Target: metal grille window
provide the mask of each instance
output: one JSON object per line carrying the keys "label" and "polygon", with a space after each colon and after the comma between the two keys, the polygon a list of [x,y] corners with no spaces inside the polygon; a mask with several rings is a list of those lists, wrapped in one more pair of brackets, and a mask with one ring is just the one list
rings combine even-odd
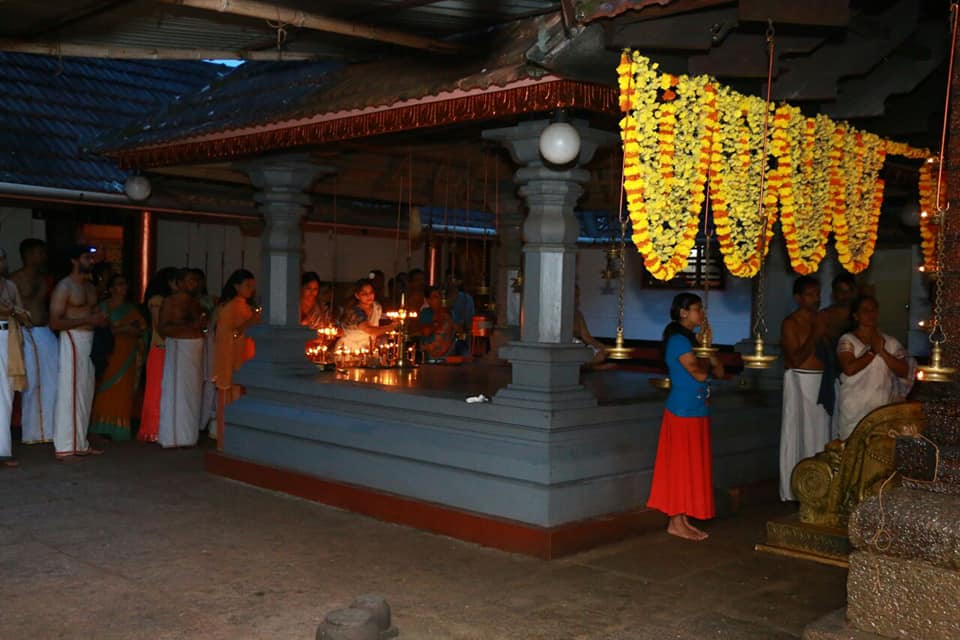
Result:
{"label": "metal grille window", "polygon": [[677,274],[672,280],[664,282],[653,277],[645,269],[643,276],[643,286],[648,288],[669,289],[698,289],[704,287],[704,279],[708,280],[711,289],[725,289],[725,271],[723,267],[722,257],[716,242],[711,242],[710,255],[706,254],[705,242],[700,238],[689,254],[686,267]]}

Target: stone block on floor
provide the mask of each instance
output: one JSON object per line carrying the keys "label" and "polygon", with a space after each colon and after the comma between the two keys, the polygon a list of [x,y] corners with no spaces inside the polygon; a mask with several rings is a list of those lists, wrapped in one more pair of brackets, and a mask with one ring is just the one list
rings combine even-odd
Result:
{"label": "stone block on floor", "polygon": [[865,500],[852,516],[849,525],[850,542],[856,549],[902,558],[921,560],[936,566],[954,570],[960,569],[960,497],[947,494],[898,488]]}
{"label": "stone block on floor", "polygon": [[865,552],[855,552],[850,555],[847,618],[855,627],[890,638],[902,638],[912,640],[957,640],[960,635],[960,572],[923,562]]}
{"label": "stone block on floor", "polygon": [[858,629],[850,624],[846,618],[846,608],[832,612],[809,625],[803,630],[802,640],[888,640],[876,634]]}

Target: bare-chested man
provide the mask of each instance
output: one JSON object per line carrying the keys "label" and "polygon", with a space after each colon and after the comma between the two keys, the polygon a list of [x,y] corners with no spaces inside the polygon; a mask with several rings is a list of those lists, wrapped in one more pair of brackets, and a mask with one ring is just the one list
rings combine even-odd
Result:
{"label": "bare-chested man", "polygon": [[60,331],[58,388],[53,423],[55,452],[58,459],[68,459],[73,456],[103,453],[88,444],[87,435],[95,385],[94,365],[90,357],[93,340],[93,328],[108,324],[108,315],[96,310],[97,300],[95,289],[89,278],[94,262],[93,257],[94,249],[85,245],[74,245],[68,253],[72,266],[72,272],[57,284],[52,292],[50,310],[50,325],[52,329]]}
{"label": "bare-chested man", "polygon": [[791,487],[791,475],[798,462],[821,451],[830,439],[830,416],[817,401],[824,367],[817,355],[817,348],[824,334],[824,325],[819,314],[820,300],[820,284],[811,276],[801,276],[794,281],[793,294],[797,309],[783,320],[781,331],[782,346],[786,369],[784,374],[780,455],[780,496],[782,500],[795,500]]}
{"label": "bare-chested man", "polygon": [[56,337],[49,327],[50,296],[52,287],[47,272],[47,252],[45,242],[36,238],[29,238],[20,242],[19,250],[23,267],[11,275],[11,279],[16,283],[25,307],[30,314],[30,326],[24,326],[24,356],[27,372],[27,387],[22,396],[22,443],[27,444],[51,442],[53,438],[53,422],[59,361],[59,346]]}
{"label": "bare-chested man", "polygon": [[7,467],[19,466],[12,453],[11,422],[14,392],[23,390],[26,386],[26,371],[23,361],[22,343],[20,339],[19,323],[28,323],[28,314],[23,306],[15,283],[8,278],[7,256],[4,250],[0,248],[0,466]]}
{"label": "bare-chested man", "polygon": [[164,447],[177,447],[192,446],[197,443],[203,415],[202,407],[203,383],[203,333],[208,319],[199,299],[200,281],[196,273],[189,270],[181,270],[177,292],[164,299],[159,315],[158,332],[165,340],[165,355],[160,407],[158,442]]}

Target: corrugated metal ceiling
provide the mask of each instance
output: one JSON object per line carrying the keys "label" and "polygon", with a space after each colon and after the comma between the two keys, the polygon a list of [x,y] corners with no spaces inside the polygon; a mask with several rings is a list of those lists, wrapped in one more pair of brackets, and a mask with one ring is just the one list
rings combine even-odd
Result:
{"label": "corrugated metal ceiling", "polygon": [[[280,25],[285,48],[291,52],[314,53],[320,58],[359,59],[374,57],[390,49],[375,41],[284,25],[264,19],[243,17],[227,13],[176,6],[155,0],[62,0],[42,4],[34,0],[7,0],[0,3],[0,38],[37,42],[165,49],[211,49],[227,51],[259,51],[275,49]],[[559,11],[561,2],[552,0],[351,0],[347,2],[318,2],[284,0],[270,4],[332,18],[434,39],[451,39],[525,17]]]}

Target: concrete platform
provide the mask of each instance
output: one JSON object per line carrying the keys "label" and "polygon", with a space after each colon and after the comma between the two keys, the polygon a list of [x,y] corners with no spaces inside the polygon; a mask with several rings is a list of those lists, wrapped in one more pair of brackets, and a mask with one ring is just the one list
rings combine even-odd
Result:
{"label": "concrete platform", "polygon": [[707,523],[711,538],[703,543],[680,541],[660,531],[551,562],[503,552],[378,521],[208,475],[202,470],[206,449],[167,451],[141,443],[106,444],[106,455],[69,464],[54,463],[49,446],[16,449],[23,465],[18,469],[0,469],[0,637],[5,639],[92,638],[98,639],[311,640],[326,612],[348,605],[357,594],[380,593],[391,603],[402,640],[427,640],[655,640],[674,639],[783,640],[799,637],[805,625],[845,605],[845,570],[752,552],[769,519],[786,515],[790,509],[780,504],[744,508],[739,515]]}

